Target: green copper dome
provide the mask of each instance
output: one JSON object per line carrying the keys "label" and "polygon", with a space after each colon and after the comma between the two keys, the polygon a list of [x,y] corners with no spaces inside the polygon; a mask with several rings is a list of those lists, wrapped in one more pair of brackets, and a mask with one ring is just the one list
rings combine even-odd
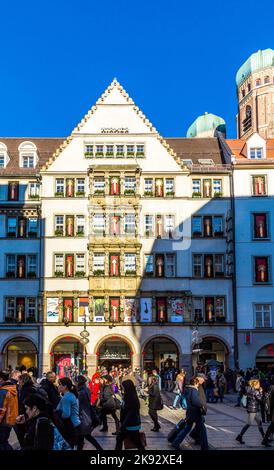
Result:
{"label": "green copper dome", "polygon": [[215,132],[216,130],[226,135],[226,125],[224,120],[220,117],[210,113],[206,113],[203,115],[198,117],[189,128],[187,132],[187,138],[200,137],[214,137]]}
{"label": "green copper dome", "polygon": [[247,60],[239,69],[236,75],[236,79],[237,87],[241,86],[241,85],[250,75],[256,71],[264,69],[264,68],[274,66],[274,50],[270,49],[266,49],[264,50],[260,50],[250,56]]}

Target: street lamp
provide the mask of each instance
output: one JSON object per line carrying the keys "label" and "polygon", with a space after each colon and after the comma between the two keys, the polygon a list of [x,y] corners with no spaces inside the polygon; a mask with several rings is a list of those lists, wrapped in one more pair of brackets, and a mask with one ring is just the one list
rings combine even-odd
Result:
{"label": "street lamp", "polygon": [[199,326],[200,317],[197,315],[195,315],[194,320],[194,325],[192,335],[192,353],[197,353],[197,365],[199,361],[199,353],[203,350],[199,348],[199,344],[201,344],[203,340],[198,330]]}
{"label": "street lamp", "polygon": [[84,365],[84,371],[86,372],[87,369],[86,364],[86,346],[89,342],[89,338],[88,338],[90,334],[87,330],[86,327],[86,313],[84,316],[84,330],[80,332],[81,339],[80,340],[80,341],[84,348],[84,357],[83,361]]}

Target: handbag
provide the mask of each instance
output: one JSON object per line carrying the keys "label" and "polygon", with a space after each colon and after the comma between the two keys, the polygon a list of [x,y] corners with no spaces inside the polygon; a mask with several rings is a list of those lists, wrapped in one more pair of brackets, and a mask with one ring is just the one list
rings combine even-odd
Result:
{"label": "handbag", "polygon": [[88,414],[85,410],[81,410],[80,414],[79,415],[81,423],[79,427],[78,434],[83,435],[89,434],[91,430],[92,424],[92,420],[90,414]]}
{"label": "handbag", "polygon": [[93,430],[94,429],[103,423],[102,422],[100,411],[95,405],[90,405],[90,413],[92,425]]}
{"label": "handbag", "polygon": [[120,410],[121,408],[121,403],[119,399],[114,395],[113,398],[114,398],[115,406],[115,410]]}
{"label": "handbag", "polygon": [[[127,449],[136,449],[136,444],[131,440],[130,436],[126,436],[126,437],[124,440],[124,448]],[[142,445],[145,447],[147,446],[146,436],[144,431],[140,431],[139,433]]]}

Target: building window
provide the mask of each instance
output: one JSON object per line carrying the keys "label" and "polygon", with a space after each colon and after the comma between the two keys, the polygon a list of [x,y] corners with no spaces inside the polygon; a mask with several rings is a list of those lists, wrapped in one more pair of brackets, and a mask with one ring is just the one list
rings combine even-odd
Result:
{"label": "building window", "polygon": [[165,232],[165,236],[170,238],[172,237],[175,226],[175,219],[174,215],[165,215],[164,218],[165,227],[164,228]]}
{"label": "building window", "polygon": [[144,195],[147,196],[153,196],[153,179],[150,178],[146,178],[144,181]]}
{"label": "building window", "polygon": [[197,179],[193,180],[192,181],[192,190],[193,194],[191,195],[196,196],[201,196],[201,180]]}
{"label": "building window", "polygon": [[255,81],[255,85],[256,87],[261,85],[261,79],[256,79]]}
{"label": "building window", "polygon": [[62,215],[57,215],[59,216],[55,216],[55,235],[58,236],[63,236],[64,234],[64,216]]}
{"label": "building window", "polygon": [[255,304],[255,327],[258,328],[270,328],[272,325],[272,306],[269,304]]}
{"label": "building window", "polygon": [[252,109],[250,105],[247,105],[245,109],[245,117],[242,122],[242,128],[244,134],[251,126],[252,124]]}
{"label": "building window", "polygon": [[77,178],[76,181],[76,196],[84,196],[85,194],[85,179],[83,178]]}
{"label": "building window", "polygon": [[37,265],[37,256],[35,255],[28,255],[27,260],[27,277],[30,278],[34,278],[36,277]]}
{"label": "building window", "polygon": [[22,158],[22,164],[23,168],[34,168],[34,156],[32,155],[23,155]]}
{"label": "building window", "polygon": [[207,216],[203,218],[204,238],[205,237],[212,237],[212,218],[211,216]]}
{"label": "building window", "polygon": [[104,214],[95,214],[93,217],[93,232],[96,233],[103,233],[105,230],[105,219]]}
{"label": "building window", "polygon": [[26,321],[29,322],[35,322],[36,320],[36,298],[34,297],[30,297],[26,298]]}
{"label": "building window", "polygon": [[114,146],[112,145],[106,145],[106,156],[109,157],[113,157],[114,155]]}
{"label": "building window", "polygon": [[251,85],[249,82],[247,85],[248,92],[252,91],[251,90]]}
{"label": "building window", "polygon": [[142,144],[137,144],[136,149],[136,156],[139,157],[144,157],[144,145]]}
{"label": "building window", "polygon": [[85,274],[85,255],[83,254],[76,254],[75,259],[76,257],[75,264],[76,266],[75,273],[77,277],[77,274]]}
{"label": "building window", "polygon": [[222,254],[215,254],[214,257],[214,273],[215,277],[223,277],[224,275],[224,255]]}
{"label": "building window", "polygon": [[88,144],[86,145],[85,146],[85,156],[88,157],[93,157],[93,145]]}
{"label": "building window", "polygon": [[214,196],[217,196],[222,194],[222,180],[218,179],[214,179],[213,182],[213,190]]}
{"label": "building window", "polygon": [[145,275],[152,276],[154,272],[153,267],[153,255],[145,255]]}
{"label": "building window", "polygon": [[203,197],[206,198],[211,198],[212,196],[212,183],[210,179],[204,179],[203,182]]}
{"label": "building window", "polygon": [[193,317],[194,322],[203,322],[204,318],[203,303],[203,298],[199,298],[195,297],[193,299],[193,309],[194,319]]}
{"label": "building window", "polygon": [[17,182],[9,182],[8,185],[8,200],[11,201],[18,201],[19,197],[19,183]]}
{"label": "building window", "polygon": [[161,323],[167,321],[167,305],[166,298],[156,298],[156,318],[157,322]]}
{"label": "building window", "polygon": [[55,256],[55,275],[57,276],[61,274],[63,275],[64,271],[64,259],[63,254],[58,254],[56,255]]}
{"label": "building window", "polygon": [[266,176],[264,175],[260,175],[258,176],[253,176],[253,195],[260,196],[266,195]]}
{"label": "building window", "polygon": [[268,231],[267,214],[253,214],[254,223],[253,227],[254,227],[253,237],[256,239],[263,239],[268,238]]}
{"label": "building window", "polygon": [[84,236],[85,232],[85,217],[83,215],[80,215],[76,216],[76,235],[79,236]]}
{"label": "building window", "polygon": [[127,157],[134,157],[135,152],[134,151],[134,145],[128,145],[126,146],[127,150]]}
{"label": "building window", "polygon": [[223,217],[221,216],[214,216],[213,219],[213,230],[214,236],[223,236]]}
{"label": "building window", "polygon": [[4,154],[0,154],[0,168],[4,168],[5,166],[5,156]]}
{"label": "building window", "polygon": [[173,254],[166,254],[166,263],[165,276],[169,278],[171,277],[175,277],[175,255]]}
{"label": "building window", "polygon": [[126,253],[125,256],[125,273],[128,274],[135,274],[136,272],[136,254]]}
{"label": "building window", "polygon": [[145,235],[149,237],[153,236],[154,230],[153,223],[154,217],[151,215],[145,215]]}
{"label": "building window", "polygon": [[6,277],[11,278],[15,278],[16,276],[16,255],[7,255],[6,258]]}
{"label": "building window", "polygon": [[110,254],[109,257],[109,275],[112,277],[118,277],[120,274],[120,256],[117,254]]}
{"label": "building window", "polygon": [[62,178],[63,179],[58,178],[57,180],[56,178],[56,190],[55,195],[60,196],[64,196],[64,179]]}
{"label": "building window", "polygon": [[94,194],[104,194],[105,192],[105,178],[103,177],[95,177],[93,180],[93,190]]}
{"label": "building window", "polygon": [[38,199],[40,194],[40,184],[38,183],[33,182],[29,183],[29,198],[32,199]]}
{"label": "building window", "polygon": [[266,84],[270,83],[270,77],[269,76],[265,76],[264,79],[264,84]]}
{"label": "building window", "polygon": [[134,234],[135,232],[135,214],[125,214],[124,225],[124,231],[125,233],[129,233]]}
{"label": "building window", "polygon": [[166,195],[174,195],[174,179],[172,178],[166,178],[165,183],[165,191]]}
{"label": "building window", "polygon": [[136,188],[136,178],[134,177],[126,176],[124,180],[124,194],[135,194]]}
{"label": "building window", "polygon": [[269,276],[269,257],[255,257],[255,282],[258,283],[267,283],[270,281]]}
{"label": "building window", "polygon": [[193,217],[192,218],[192,236],[195,237],[201,237],[202,235],[202,217],[195,216]]}
{"label": "building window", "polygon": [[13,297],[7,297],[6,300],[6,315],[5,319],[8,323],[9,322],[15,321],[16,317],[16,299]]}
{"label": "building window", "polygon": [[194,254],[193,257],[193,276],[197,278],[201,278],[202,276],[202,255],[198,254]]}
{"label": "building window", "polygon": [[119,144],[117,145],[116,146],[116,154],[117,158],[119,156],[124,156],[124,145]]}
{"label": "building window", "polygon": [[225,319],[225,298],[223,297],[216,297],[215,300],[215,317],[216,321],[224,321]]}
{"label": "building window", "polygon": [[116,177],[111,177],[110,180],[110,195],[119,195],[120,193],[120,180],[118,176]]}
{"label": "building window", "polygon": [[96,157],[103,157],[104,155],[104,146],[102,145],[96,145]]}
{"label": "building window", "polygon": [[242,98],[246,97],[245,96],[245,89],[243,89],[242,92]]}
{"label": "building window", "polygon": [[13,238],[17,236],[17,218],[15,217],[8,217],[7,220],[7,237]]}
{"label": "building window", "polygon": [[36,238],[38,235],[38,219],[36,218],[29,218],[28,221],[28,237],[32,238]]}
{"label": "building window", "polygon": [[250,158],[253,159],[259,159],[263,158],[263,148],[250,148]]}
{"label": "building window", "polygon": [[93,256],[93,274],[95,275],[104,274],[105,270],[105,254],[103,253],[94,253]]}

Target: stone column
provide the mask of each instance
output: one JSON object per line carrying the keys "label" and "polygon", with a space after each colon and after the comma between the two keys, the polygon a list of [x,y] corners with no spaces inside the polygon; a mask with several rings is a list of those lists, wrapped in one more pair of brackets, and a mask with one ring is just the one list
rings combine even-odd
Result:
{"label": "stone column", "polygon": [[132,356],[132,364],[133,370],[136,368],[141,368],[142,366],[142,357],[140,353],[137,353]]}
{"label": "stone column", "polygon": [[42,371],[43,372],[47,372],[51,370],[52,366],[51,364],[52,360],[51,359],[51,355],[48,353],[44,353],[40,355],[39,356],[39,361],[40,367]]}
{"label": "stone column", "polygon": [[87,362],[86,366],[88,371],[88,376],[90,377],[96,372],[97,362],[97,358],[96,354],[87,354],[86,358]]}
{"label": "stone column", "polygon": [[92,295],[89,295],[89,321],[93,322],[94,320],[94,299]]}
{"label": "stone column", "polygon": [[105,296],[105,320],[106,322],[109,321],[109,316],[110,318],[109,311],[109,296]]}

